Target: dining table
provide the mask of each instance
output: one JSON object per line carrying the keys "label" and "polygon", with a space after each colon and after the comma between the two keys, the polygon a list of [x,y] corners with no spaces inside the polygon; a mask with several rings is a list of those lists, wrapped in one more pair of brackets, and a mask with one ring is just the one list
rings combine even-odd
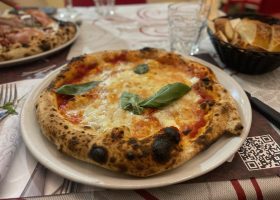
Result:
{"label": "dining table", "polygon": [[[280,199],[280,130],[275,126],[252,106],[252,121],[250,130],[241,147],[231,155],[229,159],[212,169],[195,177],[177,182],[165,179],[163,183],[157,186],[151,181],[151,186],[141,187],[118,187],[118,181],[113,182],[114,187],[101,187],[97,184],[84,184],[76,178],[75,180],[57,173],[38,161],[29,150],[22,138],[20,125],[21,119],[21,111],[25,100],[33,89],[40,85],[46,76],[68,62],[73,58],[84,54],[106,50],[133,49],[140,49],[147,47],[169,50],[169,38],[167,10],[169,3],[116,5],[114,15],[100,16],[96,13],[95,7],[76,7],[72,8],[78,13],[75,21],[78,25],[78,34],[77,39],[67,46],[49,55],[39,57],[35,60],[27,62],[16,62],[11,65],[0,67],[0,84],[16,82],[19,97],[23,97],[16,109],[18,114],[10,115],[0,123],[0,199],[28,199],[37,200],[53,199],[58,200],[67,199],[124,200],[128,199],[161,200],[197,199],[222,200],[231,199],[245,200]],[[278,112],[280,112],[280,68],[264,74],[254,75],[242,74],[226,67],[220,60],[205,30],[203,30],[199,45],[199,52],[193,56],[213,65],[234,80],[242,88]],[[139,179],[140,184],[144,179]]]}

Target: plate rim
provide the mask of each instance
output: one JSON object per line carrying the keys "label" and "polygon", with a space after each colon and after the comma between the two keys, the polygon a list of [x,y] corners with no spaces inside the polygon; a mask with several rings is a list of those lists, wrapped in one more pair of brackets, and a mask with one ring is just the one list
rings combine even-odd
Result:
{"label": "plate rim", "polygon": [[[61,170],[51,164],[50,160],[44,158],[34,146],[28,140],[28,132],[25,127],[24,122],[24,116],[30,99],[34,98],[34,94],[39,93],[38,89],[40,89],[47,82],[50,82],[51,78],[56,76],[57,74],[66,64],[63,65],[57,69],[47,75],[37,86],[33,88],[23,105],[20,118],[20,125],[22,136],[26,146],[34,157],[47,168],[63,177],[65,177],[71,180],[84,184],[95,186],[102,188],[115,189],[119,189],[123,190],[128,189],[139,189],[161,187],[166,186],[174,184],[193,179],[197,177],[207,173],[213,170],[221,165],[233,155],[234,155],[243,143],[247,137],[249,133],[252,121],[252,111],[249,100],[241,86],[230,76],[225,72],[216,66],[210,63],[199,58],[194,57],[190,56],[184,56],[185,58],[193,61],[198,62],[208,67],[213,70],[218,79],[216,71],[224,76],[231,79],[230,80],[234,85],[234,86],[245,99],[245,104],[250,106],[248,108],[249,112],[247,114],[249,115],[248,121],[246,121],[246,127],[244,126],[243,132],[244,137],[239,137],[242,139],[238,145],[236,145],[231,154],[229,154],[222,159],[219,160],[218,164],[212,166],[201,172],[186,178],[180,178],[179,180],[156,183],[149,185],[135,185],[131,184],[127,185],[121,185],[118,183],[114,184],[106,183],[99,181],[91,182],[87,180],[82,180],[70,173],[65,170]],[[131,177],[140,181],[143,180],[136,177]],[[242,106],[235,100],[241,110]],[[49,141],[40,133],[44,140]],[[56,149],[56,146],[51,147]],[[69,156],[62,154],[64,156],[69,157]],[[150,179],[148,177],[143,179]],[[170,172],[171,170],[167,172],[166,173]],[[83,163],[83,161],[79,161]],[[161,174],[157,175],[160,176]]]}
{"label": "plate rim", "polygon": [[76,32],[73,38],[72,38],[68,41],[66,43],[62,44],[59,46],[44,52],[39,53],[31,56],[14,59],[0,62],[0,68],[4,68],[13,67],[17,65],[22,64],[40,59],[53,54],[65,48],[70,45],[74,42],[76,41],[80,34],[80,28],[77,24],[70,22],[68,22],[74,25],[76,29]]}

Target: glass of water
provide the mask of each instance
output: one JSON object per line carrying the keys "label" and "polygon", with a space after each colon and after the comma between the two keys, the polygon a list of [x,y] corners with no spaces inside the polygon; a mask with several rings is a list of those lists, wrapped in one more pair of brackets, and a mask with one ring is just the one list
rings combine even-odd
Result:
{"label": "glass of water", "polygon": [[105,17],[106,16],[111,16],[115,14],[114,7],[115,9],[115,0],[94,0],[96,12],[101,16]]}
{"label": "glass of water", "polygon": [[191,54],[192,49],[197,37],[200,28],[201,22],[199,14],[200,14],[201,0],[191,0],[180,3],[173,3],[168,6],[168,17],[169,31],[170,49],[171,51],[179,53],[183,55],[187,55]]}
{"label": "glass of water", "polygon": [[72,0],[64,0],[64,8],[59,10],[57,14],[56,13],[56,18],[63,21],[70,21],[74,22],[76,21],[78,16],[79,16],[79,13],[73,9],[73,5]]}

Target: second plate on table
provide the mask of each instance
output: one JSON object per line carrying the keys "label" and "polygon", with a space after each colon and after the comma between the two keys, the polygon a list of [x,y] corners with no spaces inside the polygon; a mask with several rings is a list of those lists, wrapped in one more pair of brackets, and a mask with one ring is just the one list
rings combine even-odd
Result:
{"label": "second plate on table", "polygon": [[4,61],[0,61],[0,68],[9,67],[10,67],[26,63],[41,59],[53,54],[67,47],[73,43],[78,37],[80,32],[79,28],[76,24],[76,30],[77,30],[73,38],[71,39],[67,42],[57,47],[41,53],[34,55],[26,57],[10,60]]}

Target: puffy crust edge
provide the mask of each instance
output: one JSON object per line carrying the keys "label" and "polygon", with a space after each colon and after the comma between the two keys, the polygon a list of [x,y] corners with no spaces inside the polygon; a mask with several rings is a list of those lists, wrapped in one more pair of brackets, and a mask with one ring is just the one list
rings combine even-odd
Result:
{"label": "puffy crust edge", "polygon": [[[77,159],[90,163],[115,171],[120,171],[134,176],[145,177],[157,174],[177,167],[189,160],[225,134],[240,135],[242,128],[239,116],[234,101],[224,88],[218,84],[214,84],[215,90],[219,92],[221,96],[212,108],[211,115],[208,122],[204,130],[197,138],[189,140],[184,140],[183,136],[173,127],[168,127],[159,131],[153,135],[143,139],[129,138],[125,137],[127,131],[129,131],[127,127],[116,127],[110,132],[105,133],[97,136],[93,129],[86,127],[81,127],[74,125],[69,122],[58,112],[57,108],[56,95],[52,93],[50,88],[42,93],[37,102],[36,107],[36,114],[43,134],[62,152]],[[172,129],[171,133],[166,128]]]}

